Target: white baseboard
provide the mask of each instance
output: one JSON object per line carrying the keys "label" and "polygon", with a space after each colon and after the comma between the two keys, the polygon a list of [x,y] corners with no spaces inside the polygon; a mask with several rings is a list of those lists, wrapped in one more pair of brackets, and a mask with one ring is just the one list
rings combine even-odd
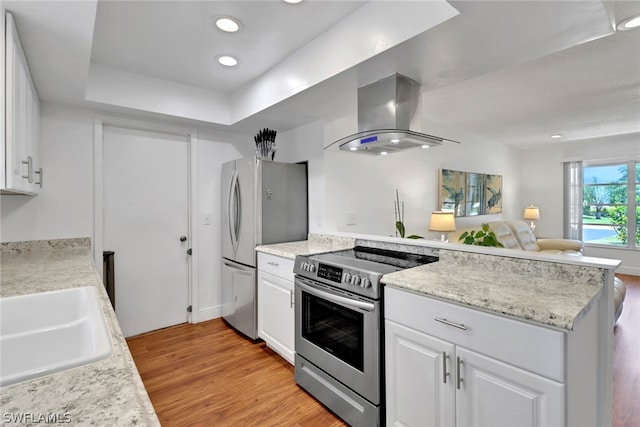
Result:
{"label": "white baseboard", "polygon": [[621,266],[617,268],[615,272],[621,274],[629,275],[640,276],[640,268],[632,267]]}

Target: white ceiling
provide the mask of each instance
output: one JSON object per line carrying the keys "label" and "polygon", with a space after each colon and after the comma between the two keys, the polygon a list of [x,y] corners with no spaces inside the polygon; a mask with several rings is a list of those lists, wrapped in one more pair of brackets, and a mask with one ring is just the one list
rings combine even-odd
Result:
{"label": "white ceiling", "polygon": [[[449,1],[459,14],[454,16],[435,2],[374,1],[308,1],[292,6],[277,0],[248,1],[4,1],[5,7],[14,13],[40,99],[114,112],[155,117],[250,134],[265,126],[281,132],[319,119],[333,120],[356,113],[356,87],[397,71],[422,83],[424,116],[434,125],[524,148],[551,142],[548,137],[555,132],[564,134],[563,142],[630,134],[640,142],[640,31],[614,32],[612,24],[640,12],[639,1]],[[211,16],[233,15],[245,24],[239,35],[224,34],[212,27]],[[232,53],[241,59],[238,68],[226,69],[214,63],[216,54]],[[149,96],[156,91],[161,100]],[[192,113],[197,106],[203,114]]]}
{"label": "white ceiling", "polygon": [[[102,1],[98,3],[91,58],[94,63],[152,77],[227,93],[231,93],[256,78],[330,27],[361,6],[364,1],[317,2],[295,5],[289,5],[281,1],[164,1]],[[244,29],[236,34],[225,33],[214,27],[211,17],[232,16],[241,21]],[[239,58],[240,64],[232,70],[216,63],[216,55],[231,54]]]}

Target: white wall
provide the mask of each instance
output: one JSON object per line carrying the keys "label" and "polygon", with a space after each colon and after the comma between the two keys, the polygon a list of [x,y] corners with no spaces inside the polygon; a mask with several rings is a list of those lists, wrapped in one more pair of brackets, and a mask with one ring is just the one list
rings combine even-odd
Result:
{"label": "white wall", "polygon": [[274,160],[284,162],[294,163],[308,161],[308,183],[309,233],[321,233],[324,229],[325,180],[323,144],[324,138],[324,125],[321,120],[277,135],[276,141],[278,148]]}
{"label": "white wall", "polygon": [[[627,161],[631,159],[640,160],[640,135],[634,134],[576,142],[553,145],[546,144],[537,149],[529,149],[521,151],[522,177],[521,197],[524,204],[534,203],[540,208],[541,218],[537,223],[536,235],[546,237],[563,237],[563,162],[574,160],[593,161]],[[636,251],[625,249],[587,246],[584,251],[585,255],[606,258],[622,260],[622,265],[617,272],[628,274],[640,275],[640,254]]]}
{"label": "white wall", "polygon": [[[1,220],[0,225],[1,241],[43,240],[76,237],[92,237],[94,233],[93,225],[94,187],[93,153],[94,141],[94,112],[45,103],[41,107],[42,164],[44,169],[44,186],[39,196],[1,196]],[[194,249],[198,267],[195,277],[198,291],[198,312],[194,316],[200,321],[219,316],[221,271],[220,214],[220,177],[221,165],[226,161],[248,155],[253,151],[251,137],[230,133],[199,130],[197,146],[197,199],[194,204],[199,220],[193,230],[198,234],[198,247]],[[204,214],[211,214],[211,225],[203,225]]]}
{"label": "white wall", "polygon": [[[440,126],[437,135],[445,136],[462,142],[461,144],[449,143],[427,149],[411,149],[384,156],[379,156],[338,151],[336,146],[326,149],[324,164],[326,175],[325,212],[327,230],[390,236],[395,234],[394,202],[396,188],[404,204],[406,233],[436,239],[440,234],[427,231],[431,212],[437,210],[439,168],[470,172],[503,175],[503,214],[456,218],[456,226],[461,227],[476,225],[493,220],[519,218],[521,206],[518,194],[520,183],[519,152],[501,144]],[[350,120],[343,119],[339,125],[335,123],[327,125],[328,144],[355,131],[355,117]]]}
{"label": "white wall", "polygon": [[[243,138],[250,142],[250,138],[234,135],[223,135],[200,129],[198,133],[197,160],[198,175],[197,204],[199,222],[193,229],[198,235],[198,247],[193,249],[198,257],[198,288],[199,292],[198,305],[198,321],[203,321],[221,316],[222,299],[221,294],[221,193],[221,169],[224,162],[250,155],[250,144],[241,144]],[[206,215],[210,215],[211,221],[210,225],[203,224]],[[229,144],[235,142],[236,146]]]}
{"label": "white wall", "polygon": [[44,103],[41,107],[41,163],[44,169],[43,188],[38,196],[0,196],[1,208],[1,241],[41,240],[80,237],[91,237],[93,233],[93,113]]}

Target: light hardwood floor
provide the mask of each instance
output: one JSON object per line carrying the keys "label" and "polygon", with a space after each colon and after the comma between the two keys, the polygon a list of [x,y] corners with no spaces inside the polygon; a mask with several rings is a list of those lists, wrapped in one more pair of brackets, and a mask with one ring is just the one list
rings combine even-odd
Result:
{"label": "light hardwood floor", "polygon": [[293,367],[261,342],[256,345],[231,329],[220,318],[196,324],[184,324],[134,337],[127,340],[130,349],[159,419],[163,427],[184,426],[303,426],[334,427],[346,425],[313,398],[296,385],[293,379]]}
{"label": "light hardwood floor", "polygon": [[625,284],[627,291],[622,313],[614,329],[613,380],[614,384],[613,397],[613,427],[640,427],[640,276],[618,275]]}
{"label": "light hardwood floor", "polygon": [[[254,344],[233,331],[220,319],[196,324],[185,324],[145,334],[126,340],[161,423],[164,427],[183,426],[269,426],[334,427],[346,425],[296,385],[293,379],[293,368],[263,343]],[[640,427],[640,276],[620,276],[628,287],[623,313],[614,330],[614,422],[613,427]]]}

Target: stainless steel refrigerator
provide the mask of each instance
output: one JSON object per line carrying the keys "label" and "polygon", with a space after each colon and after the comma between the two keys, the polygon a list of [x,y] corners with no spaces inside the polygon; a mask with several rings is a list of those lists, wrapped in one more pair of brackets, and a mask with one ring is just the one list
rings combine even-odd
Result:
{"label": "stainless steel refrigerator", "polygon": [[308,229],[307,176],[306,165],[266,161],[253,158],[245,158],[222,164],[222,310],[223,318],[236,329],[252,339],[257,339],[257,259],[255,249],[258,245],[271,244],[292,241],[306,240]]}

